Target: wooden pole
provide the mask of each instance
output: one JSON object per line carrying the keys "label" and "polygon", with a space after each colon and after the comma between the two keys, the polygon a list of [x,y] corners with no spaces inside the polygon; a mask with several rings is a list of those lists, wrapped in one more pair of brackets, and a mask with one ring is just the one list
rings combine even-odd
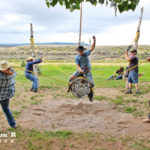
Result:
{"label": "wooden pole", "polygon": [[[31,22],[30,27],[30,37],[31,45],[32,55],[34,62],[36,60],[35,51],[34,39],[33,32],[33,26]],[[38,67],[37,69],[38,66],[37,65],[33,65],[33,70],[34,74],[38,79],[38,83],[39,85],[38,71]]]}
{"label": "wooden pole", "polygon": [[140,35],[140,30],[142,21],[144,8],[142,6],[141,11],[141,13],[139,19],[138,27],[137,28],[137,32],[139,32],[139,36],[137,40],[138,41],[135,41],[134,49],[137,49],[138,48],[138,44]]}
{"label": "wooden pole", "polygon": [[31,22],[30,27],[30,31],[31,37],[30,35],[31,44],[32,56],[32,57],[36,56],[34,55],[34,51],[35,49],[34,44],[32,39],[34,39],[33,34],[33,26]]}
{"label": "wooden pole", "polygon": [[79,41],[78,45],[80,46],[81,42],[82,28],[82,4],[81,2],[80,9],[80,21],[79,34]]}

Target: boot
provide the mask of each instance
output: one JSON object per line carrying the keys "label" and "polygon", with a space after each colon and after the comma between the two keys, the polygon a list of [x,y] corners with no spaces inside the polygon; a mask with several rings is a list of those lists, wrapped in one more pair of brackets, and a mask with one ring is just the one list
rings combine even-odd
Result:
{"label": "boot", "polygon": [[88,95],[89,101],[92,102],[93,102],[93,90],[91,89],[90,93]]}
{"label": "boot", "polygon": [[130,89],[124,94],[132,94],[132,89]]}
{"label": "boot", "polygon": [[71,85],[73,84],[69,83],[68,82],[68,87],[67,92],[69,93],[71,90]]}
{"label": "boot", "polygon": [[36,89],[34,89],[33,92],[36,93],[39,91]]}
{"label": "boot", "polygon": [[142,93],[138,90],[136,90],[136,95],[138,95]]}

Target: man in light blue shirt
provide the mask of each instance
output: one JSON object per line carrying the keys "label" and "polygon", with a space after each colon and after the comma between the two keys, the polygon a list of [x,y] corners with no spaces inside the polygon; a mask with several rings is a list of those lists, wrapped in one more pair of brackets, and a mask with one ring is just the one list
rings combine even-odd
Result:
{"label": "man in light blue shirt", "polygon": [[[78,51],[78,53],[75,57],[75,62],[77,66],[77,71],[74,73],[73,74],[69,81],[70,82],[74,79],[81,75],[85,75],[85,76],[91,84],[92,87],[94,87],[94,83],[93,78],[91,71],[91,66],[90,62],[89,57],[91,53],[95,48],[96,40],[95,36],[91,37],[93,38],[93,44],[91,48],[92,49],[86,50],[83,46],[79,46],[76,50]],[[88,96],[90,101],[93,101],[93,91],[91,87],[91,90]]]}

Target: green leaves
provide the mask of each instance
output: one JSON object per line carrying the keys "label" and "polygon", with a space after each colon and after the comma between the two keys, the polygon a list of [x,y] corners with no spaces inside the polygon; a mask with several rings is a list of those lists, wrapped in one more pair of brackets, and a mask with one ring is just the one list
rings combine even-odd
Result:
{"label": "green leaves", "polygon": [[121,2],[118,4],[118,9],[120,13],[124,12],[125,11],[131,10],[134,11],[139,2],[139,0],[125,0]]}
{"label": "green leaves", "polygon": [[57,5],[58,2],[61,6],[64,6],[72,12],[73,11],[77,9],[80,9],[80,4],[83,2],[88,2],[95,6],[99,4],[108,6],[113,7],[114,7],[116,13],[118,10],[121,13],[125,11],[129,11],[130,10],[134,11],[136,8],[140,0],[45,0],[46,2],[47,7],[48,5],[48,9],[51,5],[53,7]]}

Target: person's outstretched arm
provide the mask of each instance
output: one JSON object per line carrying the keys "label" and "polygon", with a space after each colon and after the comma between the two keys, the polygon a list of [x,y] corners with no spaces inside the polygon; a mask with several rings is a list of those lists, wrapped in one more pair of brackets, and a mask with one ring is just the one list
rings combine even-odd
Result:
{"label": "person's outstretched arm", "polygon": [[91,52],[95,49],[96,43],[96,37],[95,36],[91,37],[93,38],[93,42],[92,46],[90,50]]}
{"label": "person's outstretched arm", "polygon": [[33,64],[32,65],[41,63],[43,61],[41,57],[40,59],[37,60],[29,63]]}

